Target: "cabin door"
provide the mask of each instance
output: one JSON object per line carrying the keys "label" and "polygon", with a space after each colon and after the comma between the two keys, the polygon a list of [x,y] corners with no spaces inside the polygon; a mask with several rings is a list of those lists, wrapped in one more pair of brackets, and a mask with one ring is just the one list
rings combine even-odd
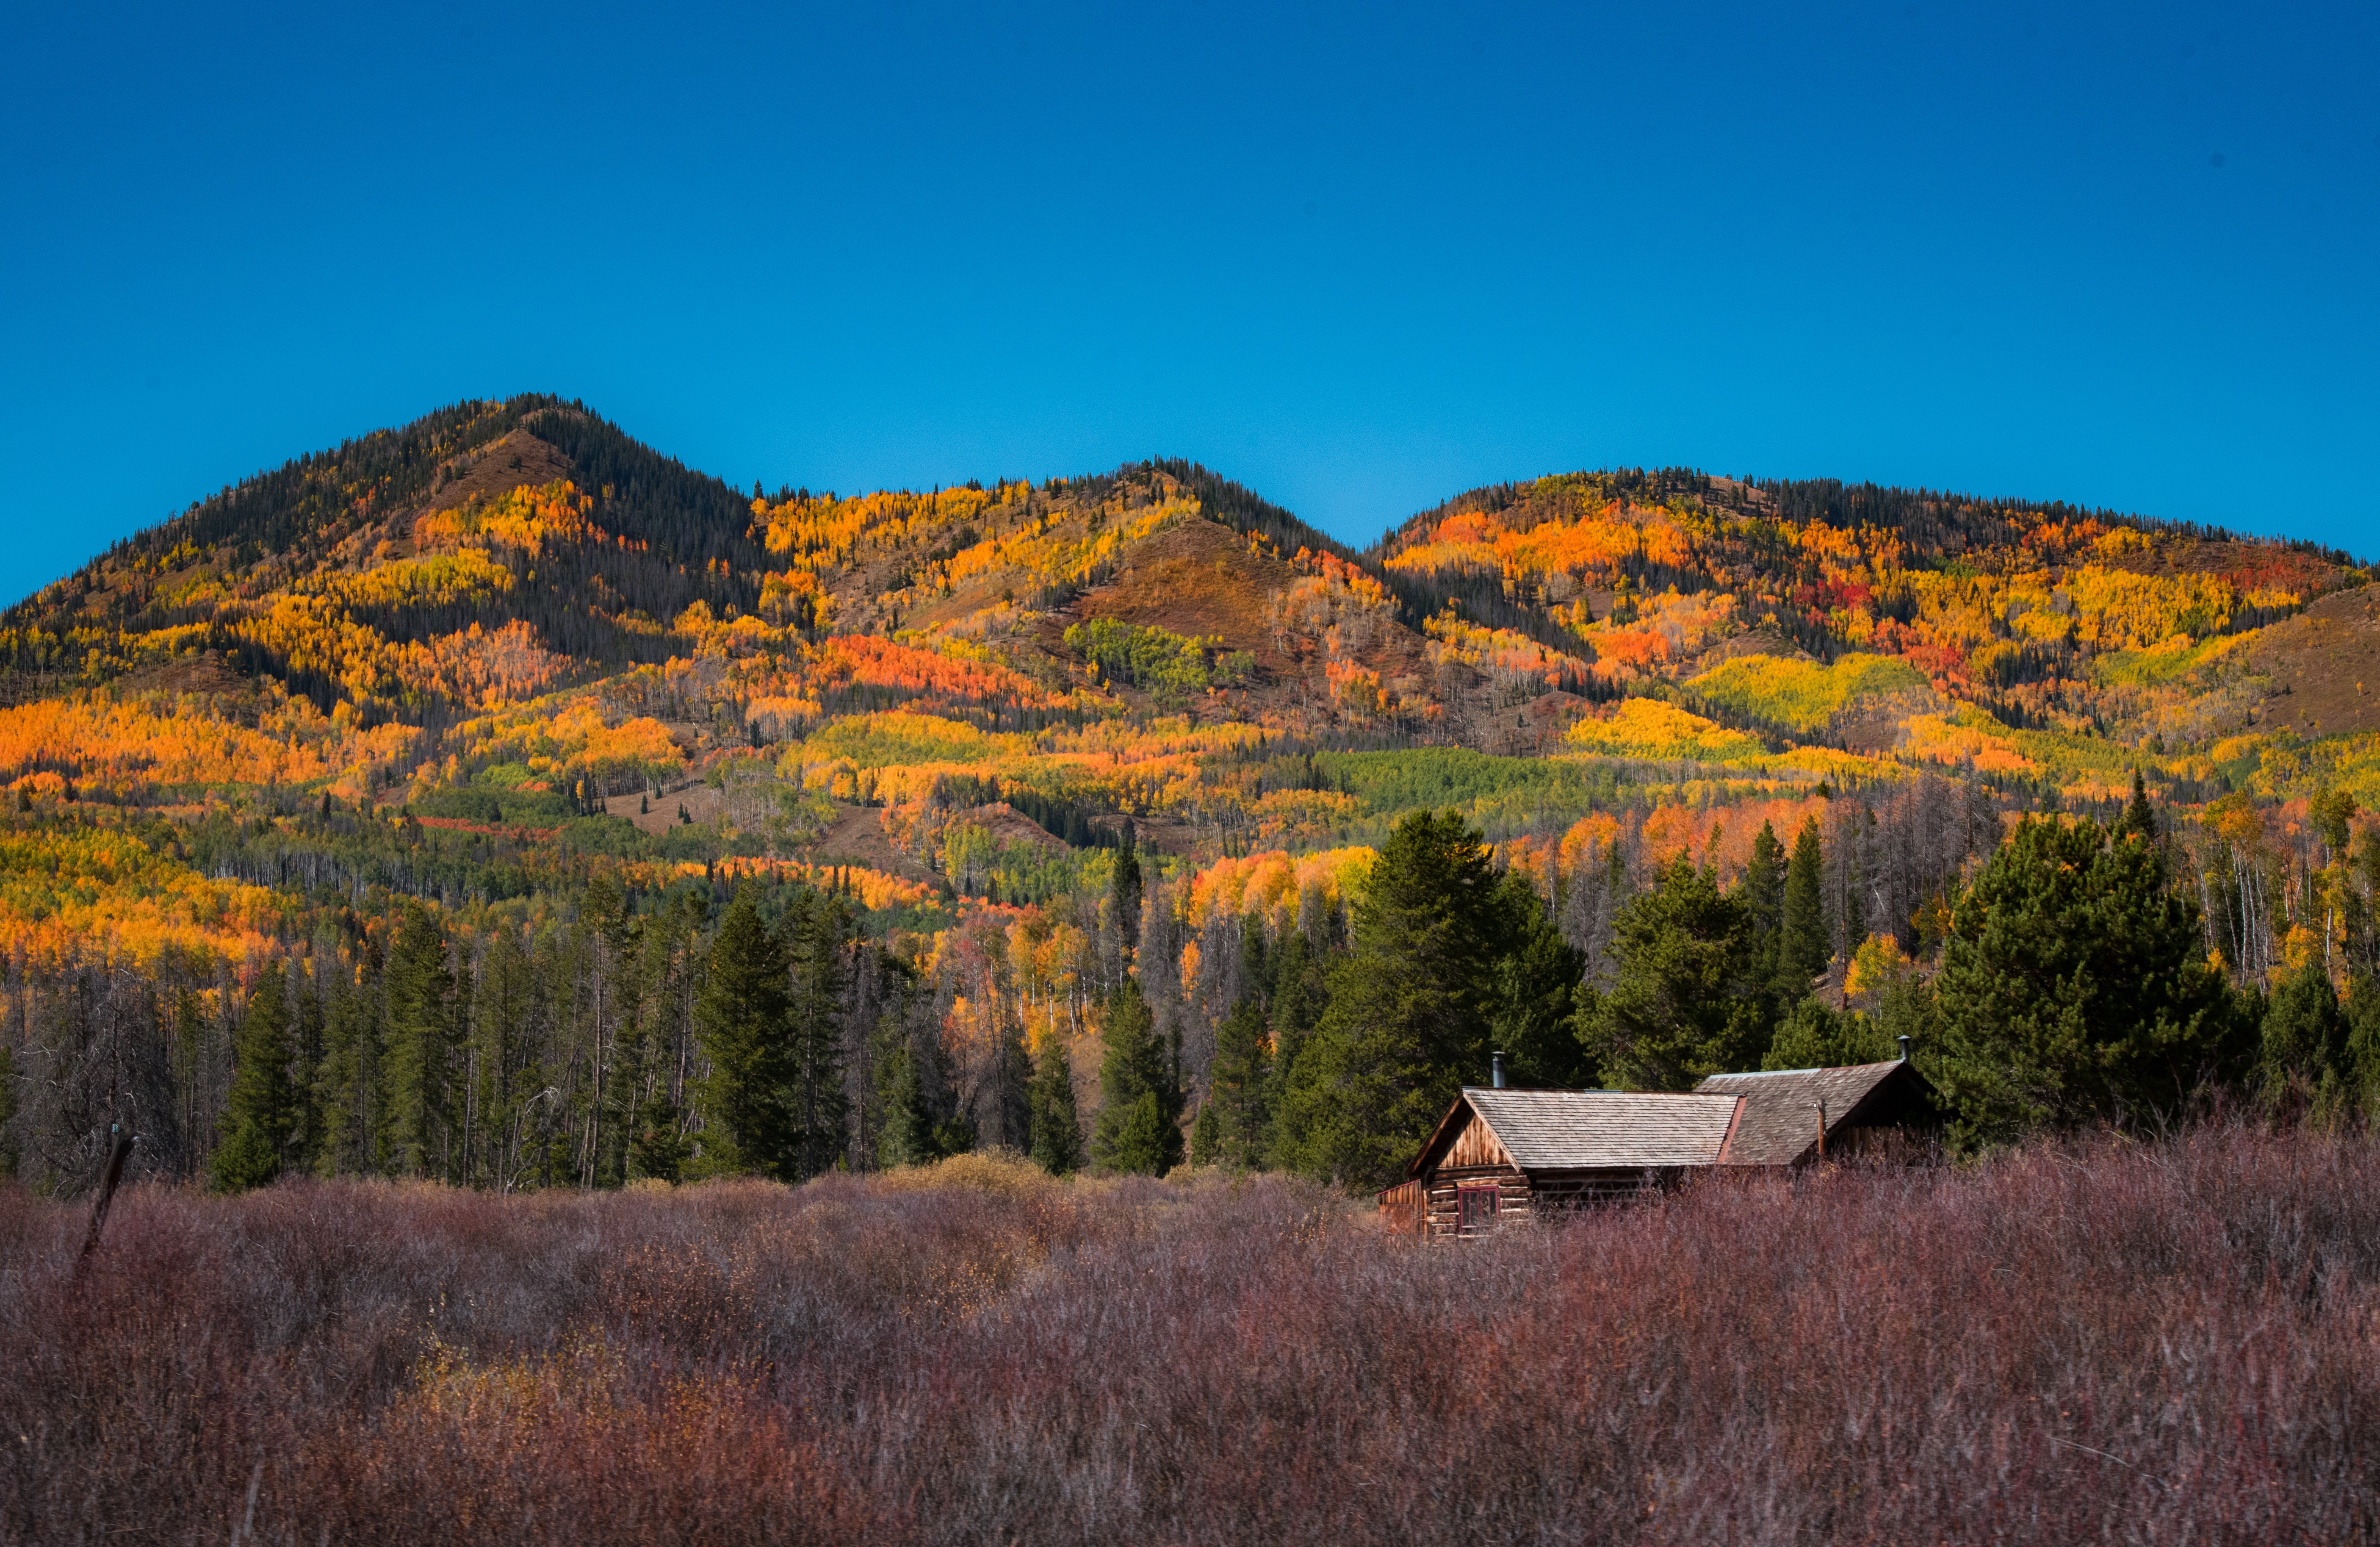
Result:
{"label": "cabin door", "polygon": [[1495,1229],[1501,1190],[1495,1183],[1460,1185],[1457,1190],[1458,1236],[1470,1236],[1487,1233]]}

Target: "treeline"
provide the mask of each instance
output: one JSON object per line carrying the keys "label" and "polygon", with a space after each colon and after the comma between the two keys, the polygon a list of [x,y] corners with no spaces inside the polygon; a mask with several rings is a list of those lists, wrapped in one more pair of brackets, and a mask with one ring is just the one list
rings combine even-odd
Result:
{"label": "treeline", "polygon": [[[2320,958],[2288,971],[2275,993],[2237,986],[2208,959],[2203,921],[2144,794],[2110,824],[2027,818],[1961,883],[1901,922],[1916,951],[1903,953],[1889,918],[1861,919],[1886,897],[1852,844],[1868,817],[1838,825],[1830,846],[1815,817],[1789,837],[1765,827],[1739,880],[1679,857],[1632,892],[1619,847],[1606,851],[1611,872],[1591,902],[1583,874],[1563,906],[1591,926],[1585,945],[1553,930],[1536,892],[1497,871],[1476,834],[1449,818],[1410,818],[1383,847],[1342,949],[1315,949],[1305,935],[1245,926],[1240,992],[1220,1029],[1192,1155],[1377,1185],[1394,1178],[1462,1085],[1482,1083],[1495,1050],[1520,1086],[1685,1090],[1711,1072],[1885,1061],[1908,1047],[1942,1098],[1953,1141],[1969,1148],[2092,1123],[2143,1127],[2180,1119],[2219,1093],[2338,1116],[2380,1107],[2380,983],[2361,968],[2342,1004]],[[2367,908],[2355,960],[2371,956]]]}
{"label": "treeline", "polygon": [[2338,853],[2316,881],[2340,932],[2325,947],[2299,932],[2268,974],[2224,969],[2199,898],[2217,889],[2140,791],[2111,818],[2023,818],[2010,835],[1971,786],[1933,778],[1762,826],[1740,865],[1653,842],[1641,813],[1538,863],[1521,844],[1494,848],[1452,812],[1407,817],[1346,895],[1314,871],[1294,894],[1231,903],[1147,873],[1127,837],[1081,883],[1025,907],[972,905],[933,939],[869,934],[841,885],[720,888],[697,880],[637,897],[600,872],[540,916],[444,915],[415,903],[382,923],[341,912],[243,984],[221,964],[169,958],[149,973],[96,960],[10,963],[0,1128],[8,1165],[49,1188],[86,1181],[109,1123],[130,1120],[152,1172],[242,1188],[286,1172],[428,1177],[503,1190],[752,1173],[789,1180],[993,1147],[1030,1153],[1050,1168],[1160,1173],[1184,1162],[1290,1171],[1364,1188],[1394,1178],[1462,1085],[1482,1083],[1496,1051],[1521,1086],[1684,1090],[1712,1072],[1888,1060],[1907,1047],[1941,1096],[1955,1143],[1985,1146],[2042,1128],[2158,1126],[2219,1094],[2339,1119],[2380,1106],[2380,992],[2371,895],[2380,859],[2342,797],[2322,804]]}
{"label": "treeline", "polygon": [[7,1164],[42,1186],[79,1185],[110,1122],[129,1122],[150,1173],[243,1189],[285,1173],[422,1177],[501,1190],[755,1173],[794,1181],[839,1165],[881,1164],[972,1143],[936,1033],[933,996],[905,960],[860,938],[852,900],[836,888],[747,889],[722,908],[698,884],[635,901],[599,873],[570,917],[533,930],[504,922],[473,932],[413,902],[387,930],[329,927],[238,987],[220,964],[167,960],[150,972],[91,959],[10,965],[10,1036],[0,1040],[0,1127]]}

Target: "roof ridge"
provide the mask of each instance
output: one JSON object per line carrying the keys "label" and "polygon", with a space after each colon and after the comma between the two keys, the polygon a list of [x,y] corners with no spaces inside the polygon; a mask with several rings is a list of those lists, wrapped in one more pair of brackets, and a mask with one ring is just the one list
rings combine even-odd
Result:
{"label": "roof ridge", "polygon": [[1625,1096],[1634,1098],[1670,1098],[1691,1096],[1707,1097],[1718,1093],[1700,1090],[1676,1091],[1634,1091],[1603,1088],[1533,1090],[1489,1087],[1463,1087],[1462,1091],[1466,1095],[1475,1093],[1492,1096],[1567,1096],[1597,1095]]}
{"label": "roof ridge", "polygon": [[1705,1079],[1730,1079],[1860,1071],[1895,1066],[1905,1061],[1897,1058],[1856,1065],[1834,1066],[1818,1066],[1790,1069],[1748,1071],[1723,1071],[1708,1076]]}

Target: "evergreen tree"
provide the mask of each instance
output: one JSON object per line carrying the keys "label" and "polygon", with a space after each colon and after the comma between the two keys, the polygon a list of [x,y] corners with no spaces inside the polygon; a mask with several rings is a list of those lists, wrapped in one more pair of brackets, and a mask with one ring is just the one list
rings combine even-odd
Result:
{"label": "evergreen tree", "polygon": [[1505,1004],[1501,963],[1511,947],[1512,909],[1479,835],[1455,813],[1420,812],[1402,822],[1380,848],[1354,914],[1354,948],[1331,974],[1329,1008],[1298,1054],[1284,1096],[1279,1144],[1286,1163],[1309,1174],[1368,1187],[1399,1174],[1463,1086],[1485,1078],[1494,1017]]}
{"label": "evergreen tree", "polygon": [[1786,855],[1771,822],[1765,822],[1754,843],[1751,859],[1739,890],[1744,905],[1752,969],[1762,980],[1777,976],[1782,932],[1786,882]]}
{"label": "evergreen tree", "polygon": [[2115,824],[2110,834],[2111,841],[2119,841],[2131,834],[2136,834],[2154,845],[2158,837],[2155,810],[2147,797],[2142,774],[2137,768],[2133,771],[2131,794],[2125,809]]}
{"label": "evergreen tree", "polygon": [[750,1173],[791,1181],[797,1171],[799,1135],[786,1101],[795,1072],[790,1053],[788,968],[782,944],[761,921],[750,885],[739,890],[712,943],[703,988],[694,1008],[698,1036],[712,1067],[704,1091],[701,1152],[690,1169],[702,1175]]}
{"label": "evergreen tree", "polygon": [[377,1089],[380,1052],[379,994],[358,990],[346,965],[341,964],[332,984],[325,1018],[323,1053],[315,1076],[314,1106],[320,1119],[312,1163],[317,1173],[326,1176],[368,1175],[379,1168],[380,1102]]}
{"label": "evergreen tree", "polygon": [[2130,1124],[2177,1114],[2204,1084],[2236,1075],[2240,1059],[2229,993],[2206,963],[2195,902],[2168,889],[2162,852],[2137,832],[2114,841],[2092,820],[2069,824],[2022,820],[1958,902],[1937,982],[1937,1051],[1925,1070],[1954,1113],[1952,1140],[1963,1145],[2007,1140],[2034,1128],[2103,1120]]}
{"label": "evergreen tree", "polygon": [[389,1162],[400,1175],[445,1177],[456,1153],[452,1097],[455,1042],[451,1000],[454,984],[447,964],[447,943],[438,920],[419,902],[407,904],[384,976],[388,1027],[387,1113]]}
{"label": "evergreen tree", "polygon": [[322,1117],[316,1102],[318,1070],[323,1056],[326,1028],[325,1008],[321,990],[321,971],[329,953],[318,948],[303,976],[294,965],[288,976],[287,993],[291,1005],[289,1086],[291,1090],[292,1129],[280,1149],[285,1166],[305,1166],[321,1147]]}
{"label": "evergreen tree", "polygon": [[1767,1049],[1768,1009],[1754,981],[1745,905],[1740,895],[1721,893],[1715,873],[1681,856],[1651,889],[1629,899],[1614,922],[1617,979],[1582,1030],[1607,1079],[1627,1090],[1685,1090],[1708,1074],[1758,1067]]}
{"label": "evergreen tree", "polygon": [[1179,1127],[1166,1122],[1159,1092],[1148,1090],[1119,1111],[1119,1118],[1106,1149],[1105,1164],[1110,1171],[1128,1175],[1163,1175],[1180,1163],[1183,1154]]}
{"label": "evergreen tree", "polygon": [[1548,909],[1524,873],[1508,870],[1500,887],[1499,901],[1506,915],[1501,932],[1507,945],[1498,963],[1491,1041],[1506,1054],[1507,1071],[1515,1085],[1543,1089],[1572,1089],[1592,1083],[1596,1073],[1578,1033],[1574,1014],[1585,974],[1585,956],[1563,938]]}
{"label": "evergreen tree", "polygon": [[290,1076],[292,1055],[289,1012],[283,965],[270,963],[259,976],[235,1041],[235,1071],[220,1126],[226,1138],[236,1138],[243,1128],[253,1129],[261,1145],[246,1146],[267,1158],[267,1163],[242,1161],[244,1186],[262,1186],[278,1174],[298,1126],[298,1103]]}
{"label": "evergreen tree", "polygon": [[[1262,1096],[1268,1124],[1260,1146],[1251,1151],[1250,1162],[1281,1169],[1293,1169],[1283,1115],[1291,1107],[1290,1092],[1310,1036],[1328,1003],[1325,968],[1304,932],[1289,932],[1272,956],[1274,979],[1270,1029],[1272,1054]],[[1311,1084],[1311,1067],[1305,1079]]]}
{"label": "evergreen tree", "polygon": [[1047,1037],[1031,1092],[1031,1154],[1034,1161],[1053,1175],[1065,1175],[1080,1169],[1083,1158],[1083,1140],[1073,1080],[1072,1066],[1063,1036],[1054,1031]]}
{"label": "evergreen tree", "polygon": [[237,1127],[229,1139],[210,1155],[208,1172],[210,1188],[217,1193],[235,1194],[269,1185],[280,1173],[280,1159],[270,1138],[254,1123],[245,1123]]}
{"label": "evergreen tree", "polygon": [[478,1082],[476,1107],[480,1130],[475,1141],[480,1177],[500,1189],[507,1189],[520,1172],[528,1103],[538,1100],[541,1082],[531,1078],[533,976],[530,960],[513,927],[498,927],[481,953],[479,991],[474,998],[473,1058]]}
{"label": "evergreen tree", "polygon": [[1804,999],[1778,1027],[1761,1067],[1769,1070],[1790,1070],[1884,1062],[1897,1055],[1889,1031],[1876,1019],[1855,1011],[1839,1011],[1816,996]]}
{"label": "evergreen tree", "polygon": [[844,1000],[849,982],[844,956],[850,932],[849,914],[838,899],[805,890],[796,895],[784,927],[790,948],[793,991],[788,1008],[791,1034],[791,1116],[796,1131],[798,1178],[818,1175],[832,1168],[844,1152],[848,1121],[842,1066]]}
{"label": "evergreen tree", "polygon": [[1267,1023],[1257,998],[1251,994],[1239,1000],[1217,1029],[1215,1053],[1208,1078],[1209,1093],[1201,1109],[1200,1121],[1214,1124],[1217,1139],[1216,1157],[1233,1165],[1254,1165],[1261,1163],[1270,1121],[1267,1100],[1269,1082]]}
{"label": "evergreen tree", "polygon": [[2284,979],[2267,1005],[2262,1021],[2262,1058],[2265,1080],[2276,1090],[2297,1080],[2316,1091],[2347,1073],[2350,1026],[2322,964],[2311,961]]}
{"label": "evergreen tree", "polygon": [[1220,1127],[1211,1102],[1202,1102],[1192,1127],[1189,1154],[1190,1164],[1196,1167],[1210,1166],[1218,1162],[1221,1146]]}
{"label": "evergreen tree", "polygon": [[2370,973],[2359,971],[2350,979],[2350,991],[2342,1009],[2348,1027],[2343,1078],[2351,1096],[2367,1115],[2380,1114],[2380,983]]}
{"label": "evergreen tree", "polygon": [[882,1121],[877,1137],[876,1158],[879,1165],[887,1169],[928,1163],[941,1158],[933,1120],[926,1106],[917,1063],[906,1045],[899,1045],[878,1064]]}
{"label": "evergreen tree", "polygon": [[955,1108],[945,1052],[930,1025],[909,1029],[894,1024],[882,1026],[884,1051],[876,1063],[881,1121],[877,1137],[876,1163],[884,1168],[927,1163],[973,1149],[975,1136]]}
{"label": "evergreen tree", "polygon": [[1095,1162],[1110,1172],[1160,1175],[1180,1163],[1183,1154],[1182,1135],[1172,1113],[1173,1080],[1166,1046],[1156,1034],[1150,1012],[1136,979],[1129,979],[1107,1000],[1100,1106],[1090,1150]]}
{"label": "evergreen tree", "polygon": [[1127,956],[1138,946],[1143,892],[1142,871],[1136,857],[1135,837],[1132,822],[1127,819],[1123,824],[1111,876],[1110,898],[1110,910]]}
{"label": "evergreen tree", "polygon": [[1798,833],[1785,879],[1780,909],[1777,961],[1779,996],[1786,1004],[1797,1004],[1810,993],[1814,980],[1826,971],[1833,951],[1824,908],[1824,862],[1818,824],[1815,816],[1806,820]]}

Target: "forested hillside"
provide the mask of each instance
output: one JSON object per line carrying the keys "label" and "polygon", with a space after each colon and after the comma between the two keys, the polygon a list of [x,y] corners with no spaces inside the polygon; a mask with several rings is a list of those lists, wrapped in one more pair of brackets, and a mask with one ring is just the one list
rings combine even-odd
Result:
{"label": "forested hillside", "polygon": [[304,458],[201,501],[0,615],[1,1165],[52,1189],[87,1183],[110,1122],[131,1126],[148,1170],[237,1189],[287,1172],[425,1175],[504,1190],[754,1173],[790,1179],[1004,1146],[1060,1171],[1228,1163],[1370,1186],[1395,1174],[1452,1093],[1504,1049],[1524,1083],[1682,1088],[1711,1071],[1888,1057],[1906,1033],[1969,1145],[2049,1127],[2158,1122],[2216,1092],[2342,1114],[2380,1091],[2379,889],[2380,602],[2350,555],[2061,506],[1669,470],[1581,472],[1467,493],[1354,551],[1202,467],[1156,460],[1086,477],[856,493],[732,488],[645,447],[579,403],[471,401]]}

